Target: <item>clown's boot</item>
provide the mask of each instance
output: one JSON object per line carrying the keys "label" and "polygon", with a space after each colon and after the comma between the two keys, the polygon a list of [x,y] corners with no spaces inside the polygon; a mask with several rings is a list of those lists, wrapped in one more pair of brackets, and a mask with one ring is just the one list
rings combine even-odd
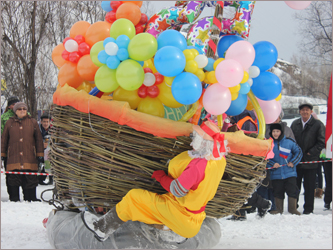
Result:
{"label": "clown's boot", "polygon": [[283,213],[284,199],[281,199],[274,197],[275,200],[276,210],[270,212],[270,214],[281,214]]}
{"label": "clown's boot", "polygon": [[292,214],[301,215],[301,213],[297,211],[296,205],[297,201],[297,199],[296,198],[288,197],[288,212]]}
{"label": "clown's boot", "polygon": [[83,221],[86,227],[95,234],[95,237],[100,241],[104,241],[115,231],[124,223],[118,216],[115,207],[113,207],[109,212],[102,216],[99,216],[95,214],[88,212],[83,212],[81,215]]}

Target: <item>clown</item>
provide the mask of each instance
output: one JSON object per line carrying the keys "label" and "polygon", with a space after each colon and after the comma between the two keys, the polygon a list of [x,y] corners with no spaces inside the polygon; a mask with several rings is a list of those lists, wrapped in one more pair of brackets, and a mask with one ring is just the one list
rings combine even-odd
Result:
{"label": "clown", "polygon": [[219,127],[209,121],[205,121],[201,126],[193,125],[193,133],[191,134],[193,150],[183,152],[174,158],[169,162],[168,175],[162,170],[156,170],[151,177],[156,179],[168,193],[161,195],[141,189],[133,189],[128,192],[118,204],[107,213],[100,217],[89,212],[83,212],[81,215],[83,221],[87,228],[93,232],[98,240],[104,241],[124,223],[127,221],[139,221],[147,224],[164,225],[164,229],[168,228],[180,236],[186,238],[194,237],[199,231],[206,216],[205,209],[207,203],[214,197],[225,169],[226,163],[225,157],[227,141],[224,140],[224,135],[220,133]]}

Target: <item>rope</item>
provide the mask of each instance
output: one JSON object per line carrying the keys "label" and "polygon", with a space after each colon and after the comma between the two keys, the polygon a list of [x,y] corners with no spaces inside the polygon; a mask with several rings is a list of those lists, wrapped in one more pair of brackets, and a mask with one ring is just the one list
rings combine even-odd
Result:
{"label": "rope", "polygon": [[[315,163],[328,162],[332,162],[332,160],[324,160],[320,161],[313,161],[303,162],[299,162],[299,164],[310,164]],[[284,165],[280,165],[280,167],[288,165],[286,164],[282,164]],[[265,168],[268,169],[273,169],[273,167],[269,168]]]}
{"label": "rope", "polygon": [[1,170],[1,173],[11,174],[15,174],[30,175],[40,175],[47,176],[51,176],[54,174],[45,173],[29,172],[21,172],[5,171]]}

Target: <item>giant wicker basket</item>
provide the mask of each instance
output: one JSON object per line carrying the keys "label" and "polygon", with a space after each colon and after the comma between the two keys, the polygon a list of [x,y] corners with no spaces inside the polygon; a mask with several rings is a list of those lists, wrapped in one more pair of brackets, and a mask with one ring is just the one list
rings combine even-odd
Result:
{"label": "giant wicker basket", "polygon": [[[140,188],[161,194],[167,192],[151,176],[155,170],[167,170],[169,160],[184,151],[191,149],[189,137],[183,136],[173,139],[158,137],[148,133],[138,131],[126,125],[120,125],[108,119],[92,114],[83,113],[70,106],[62,106],[54,105],[52,111],[53,124],[52,129],[50,159],[56,185],[57,196],[60,201],[66,204],[74,201],[70,208],[76,209],[81,202],[82,206],[95,207],[101,207],[107,210],[115,206],[130,189]],[[265,175],[266,161],[261,157],[229,153],[226,158],[227,162],[226,169],[215,196],[207,205],[206,210],[207,216],[218,218],[230,215],[240,208],[247,199],[253,192]]]}

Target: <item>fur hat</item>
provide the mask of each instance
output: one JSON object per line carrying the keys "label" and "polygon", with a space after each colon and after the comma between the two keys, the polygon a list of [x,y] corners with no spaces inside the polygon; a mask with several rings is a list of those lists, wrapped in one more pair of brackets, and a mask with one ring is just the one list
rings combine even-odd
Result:
{"label": "fur hat", "polygon": [[51,119],[51,117],[49,113],[47,112],[46,112],[42,114],[40,118],[41,120],[46,118],[47,119]]}
{"label": "fur hat", "polygon": [[22,102],[18,102],[14,105],[13,110],[15,114],[17,110],[17,109],[22,108],[22,107],[28,109],[26,104]]}
{"label": "fur hat", "polygon": [[17,96],[10,96],[7,101],[8,101],[7,106],[11,106],[11,105],[19,102],[19,100]]}
{"label": "fur hat", "polygon": [[283,132],[284,134],[283,128],[281,124],[282,123],[274,123],[270,125],[270,134],[269,132],[270,137],[272,137],[273,139],[272,133],[274,129],[280,130],[281,132],[281,134],[279,138],[282,137],[283,137]]}

